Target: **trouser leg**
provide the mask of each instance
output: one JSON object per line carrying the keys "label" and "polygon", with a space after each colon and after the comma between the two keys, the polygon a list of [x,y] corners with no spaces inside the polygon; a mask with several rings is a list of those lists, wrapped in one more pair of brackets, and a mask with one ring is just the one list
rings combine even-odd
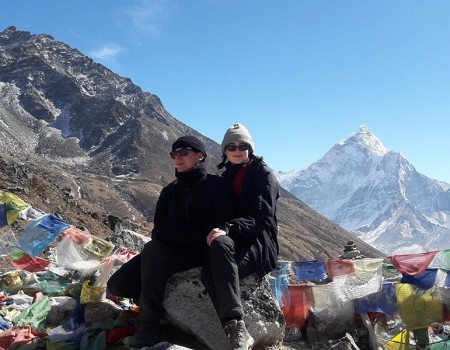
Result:
{"label": "trouser leg", "polygon": [[239,279],[246,277],[255,272],[254,265],[249,251],[236,253],[234,241],[228,236],[220,236],[210,245],[209,250],[208,260],[202,271],[202,280],[208,292],[219,317],[222,323],[224,323],[231,319],[240,319],[243,315],[243,311],[240,292]]}
{"label": "trouser leg", "polygon": [[197,254],[193,254],[181,248],[173,247],[167,245],[159,241],[154,240],[147,243],[144,247],[141,259],[141,274],[140,278],[142,286],[140,296],[139,322],[142,327],[156,327],[164,316],[163,301],[166,285],[168,280],[174,273],[192,268],[197,266],[201,266],[204,262],[204,257]]}
{"label": "trouser leg", "polygon": [[131,259],[120,267],[109,279],[107,283],[107,290],[114,295],[119,297],[132,298],[139,298],[141,291],[140,264],[141,266],[141,255],[139,254]]}

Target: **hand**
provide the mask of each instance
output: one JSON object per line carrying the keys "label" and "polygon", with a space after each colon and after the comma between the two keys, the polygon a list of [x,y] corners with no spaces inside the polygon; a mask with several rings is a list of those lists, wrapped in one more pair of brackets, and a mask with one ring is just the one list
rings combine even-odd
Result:
{"label": "hand", "polygon": [[226,232],[217,228],[215,228],[208,234],[207,239],[207,243],[209,247],[213,241],[218,237],[224,235],[226,235]]}

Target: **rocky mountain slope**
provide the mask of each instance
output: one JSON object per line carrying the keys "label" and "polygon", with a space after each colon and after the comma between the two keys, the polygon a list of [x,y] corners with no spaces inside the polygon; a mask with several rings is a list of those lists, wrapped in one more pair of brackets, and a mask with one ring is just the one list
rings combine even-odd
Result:
{"label": "rocky mountain slope", "polygon": [[319,160],[303,170],[287,173],[278,173],[277,177],[283,186],[311,207],[386,254],[399,253],[412,253],[448,249],[450,245],[450,184],[431,179],[417,172],[404,156],[386,148],[367,126],[363,125],[359,130],[334,146]]}
{"label": "rocky mountain slope", "polygon": [[[173,141],[183,134],[194,134],[205,142],[208,154],[207,163],[210,171],[215,171],[214,165],[219,162],[220,148],[218,144],[177,120],[166,111],[158,97],[142,90],[128,79],[121,77],[74,49],[46,34],[35,35],[9,27],[0,34],[0,188],[13,192],[34,206],[48,212],[58,213],[68,222],[77,226],[85,226],[93,233],[105,237],[111,233],[111,220],[118,220],[140,233],[149,234],[156,201],[163,186],[175,178],[168,152]],[[341,253],[343,244],[354,236],[316,212],[284,190],[279,205],[281,259],[293,260],[335,258]],[[379,252],[367,244],[356,239],[358,246],[366,256],[382,256]]]}

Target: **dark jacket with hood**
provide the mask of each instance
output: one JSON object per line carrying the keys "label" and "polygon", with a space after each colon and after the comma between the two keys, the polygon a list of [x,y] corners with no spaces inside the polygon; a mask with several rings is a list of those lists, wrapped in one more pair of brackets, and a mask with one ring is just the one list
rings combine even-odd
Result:
{"label": "dark jacket with hood", "polygon": [[223,178],[217,175],[208,174],[201,164],[192,171],[185,173],[176,172],[176,180],[164,187],[157,202],[152,233],[152,239],[162,241],[168,244],[183,247],[202,254],[207,248],[206,237],[210,231],[232,217],[232,199],[224,184]]}
{"label": "dark jacket with hood", "polygon": [[[278,231],[276,211],[276,206],[280,191],[278,182],[273,174],[259,157],[251,156],[250,161],[245,172],[242,183],[240,197],[234,196],[235,219],[227,221],[225,231],[228,231],[228,235],[237,243],[237,250],[246,249],[250,249],[254,257],[256,264],[256,272],[261,277],[274,270],[276,267],[279,250],[277,235]],[[223,174],[228,189],[233,189],[233,182],[236,175],[245,164],[232,165],[229,161],[225,165],[226,169]]]}

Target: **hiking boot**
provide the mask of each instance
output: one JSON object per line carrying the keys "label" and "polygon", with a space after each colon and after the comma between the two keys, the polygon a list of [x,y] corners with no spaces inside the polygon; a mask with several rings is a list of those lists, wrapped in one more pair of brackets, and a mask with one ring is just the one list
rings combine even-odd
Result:
{"label": "hiking boot", "polygon": [[140,329],[132,336],[129,339],[128,346],[136,348],[149,347],[161,342],[161,338],[159,329],[151,329],[147,328],[145,329]]}
{"label": "hiking boot", "polygon": [[232,320],[227,322],[225,326],[225,331],[229,337],[230,341],[230,350],[247,350],[251,348],[254,342],[254,340],[247,330],[245,324],[243,320]]}

